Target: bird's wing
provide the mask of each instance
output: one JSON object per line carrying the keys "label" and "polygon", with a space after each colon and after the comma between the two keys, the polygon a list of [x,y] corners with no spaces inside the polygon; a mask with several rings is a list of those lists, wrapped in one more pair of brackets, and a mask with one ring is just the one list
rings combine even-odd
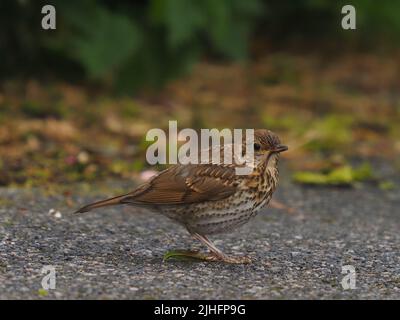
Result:
{"label": "bird's wing", "polygon": [[183,204],[200,202],[205,201],[213,201],[223,199],[235,193],[237,188],[234,181],[235,175],[235,167],[232,165],[222,165],[205,164],[201,165],[176,165],[162,172],[151,180],[125,196],[120,203],[147,204],[159,205],[164,204]]}

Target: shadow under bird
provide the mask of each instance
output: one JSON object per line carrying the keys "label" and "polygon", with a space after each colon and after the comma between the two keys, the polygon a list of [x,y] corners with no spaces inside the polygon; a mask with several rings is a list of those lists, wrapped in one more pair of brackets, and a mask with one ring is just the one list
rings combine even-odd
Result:
{"label": "shadow under bird", "polygon": [[237,175],[235,169],[240,165],[235,163],[229,164],[176,164],[161,172],[129,193],[90,204],[79,209],[76,213],[81,213],[102,207],[123,204],[147,208],[152,211],[161,213],[184,226],[192,236],[207,246],[210,251],[207,255],[201,255],[201,259],[208,261],[220,261],[228,263],[250,263],[250,258],[228,256],[215,246],[207,236],[213,234],[229,232],[246,223],[257,214],[259,210],[269,202],[277,186],[279,176],[278,171],[278,162],[280,153],[289,149],[286,145],[282,145],[277,135],[267,129],[256,129],[254,133],[254,166],[251,173],[247,175]]}

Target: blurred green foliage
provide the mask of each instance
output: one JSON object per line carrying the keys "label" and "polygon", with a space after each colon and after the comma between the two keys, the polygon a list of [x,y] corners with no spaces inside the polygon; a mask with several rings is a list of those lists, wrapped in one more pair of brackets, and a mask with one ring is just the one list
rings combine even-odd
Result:
{"label": "blurred green foliage", "polygon": [[[205,56],[221,59],[246,59],[249,54],[249,48],[252,40],[261,41],[268,39],[274,43],[293,39],[320,40],[325,42],[329,39],[345,39],[375,46],[373,39],[390,44],[399,45],[394,41],[400,34],[400,2],[388,0],[379,1],[367,0],[351,1],[357,11],[357,31],[343,31],[340,26],[342,7],[347,1],[305,0],[292,1],[262,0],[152,0],[134,1],[88,0],[76,1],[6,0],[0,2],[0,50],[3,61],[0,70],[0,76],[5,77],[16,74],[53,75],[77,79],[88,79],[93,82],[112,86],[120,90],[131,91],[140,87],[156,87],[188,70],[192,64]],[[57,30],[45,31],[40,28],[41,8],[45,4],[53,4],[57,11]]]}
{"label": "blurred green foliage", "polygon": [[390,181],[383,181],[379,183],[379,188],[382,190],[387,191],[396,189],[396,184],[394,182]]}
{"label": "blurred green foliage", "polygon": [[332,114],[320,119],[312,124],[316,137],[311,137],[309,142],[304,146],[307,149],[317,151],[325,151],[334,150],[338,147],[342,146],[347,145],[352,141],[351,132],[351,127],[354,121],[354,119],[350,115],[342,116]]}
{"label": "blurred green foliage", "polygon": [[331,170],[327,172],[319,172],[301,171],[294,173],[293,180],[298,183],[314,185],[351,185],[357,182],[366,181],[373,179],[374,177],[371,166],[367,162],[358,167],[354,168],[349,165],[345,165]]}

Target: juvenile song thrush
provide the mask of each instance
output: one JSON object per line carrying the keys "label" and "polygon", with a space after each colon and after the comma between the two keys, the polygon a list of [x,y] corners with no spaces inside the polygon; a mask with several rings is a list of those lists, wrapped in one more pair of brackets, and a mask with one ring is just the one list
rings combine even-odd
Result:
{"label": "juvenile song thrush", "polygon": [[217,248],[207,237],[207,235],[228,232],[248,222],[250,218],[254,217],[261,208],[269,202],[278,182],[278,162],[280,152],[286,151],[288,147],[281,144],[277,135],[268,130],[259,129],[254,131],[254,167],[249,175],[237,175],[235,171],[236,164],[198,164],[174,165],[163,171],[135,189],[130,193],[90,204],[78,210],[77,213],[83,213],[104,206],[125,204],[147,208],[160,213],[183,225],[194,238],[198,239],[209,248],[210,253],[202,258],[208,261],[221,261],[229,263],[247,263],[251,260],[246,257],[230,257]]}

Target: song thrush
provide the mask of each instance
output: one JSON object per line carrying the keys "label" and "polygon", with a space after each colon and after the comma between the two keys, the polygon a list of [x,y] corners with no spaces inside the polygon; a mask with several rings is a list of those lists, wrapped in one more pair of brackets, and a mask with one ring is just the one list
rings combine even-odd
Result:
{"label": "song thrush", "polygon": [[288,150],[287,146],[282,145],[277,135],[268,130],[259,129],[254,131],[254,167],[249,175],[237,175],[235,171],[236,164],[180,164],[174,165],[163,171],[135,189],[130,193],[90,204],[80,209],[75,213],[82,213],[104,206],[125,204],[147,208],[160,213],[183,225],[193,237],[199,240],[209,248],[210,254],[201,256],[208,261],[221,261],[231,263],[247,263],[251,261],[246,257],[230,257],[217,248],[207,237],[207,235],[230,231],[248,222],[250,218],[254,217],[261,208],[269,202],[278,182],[278,162],[280,152]]}

